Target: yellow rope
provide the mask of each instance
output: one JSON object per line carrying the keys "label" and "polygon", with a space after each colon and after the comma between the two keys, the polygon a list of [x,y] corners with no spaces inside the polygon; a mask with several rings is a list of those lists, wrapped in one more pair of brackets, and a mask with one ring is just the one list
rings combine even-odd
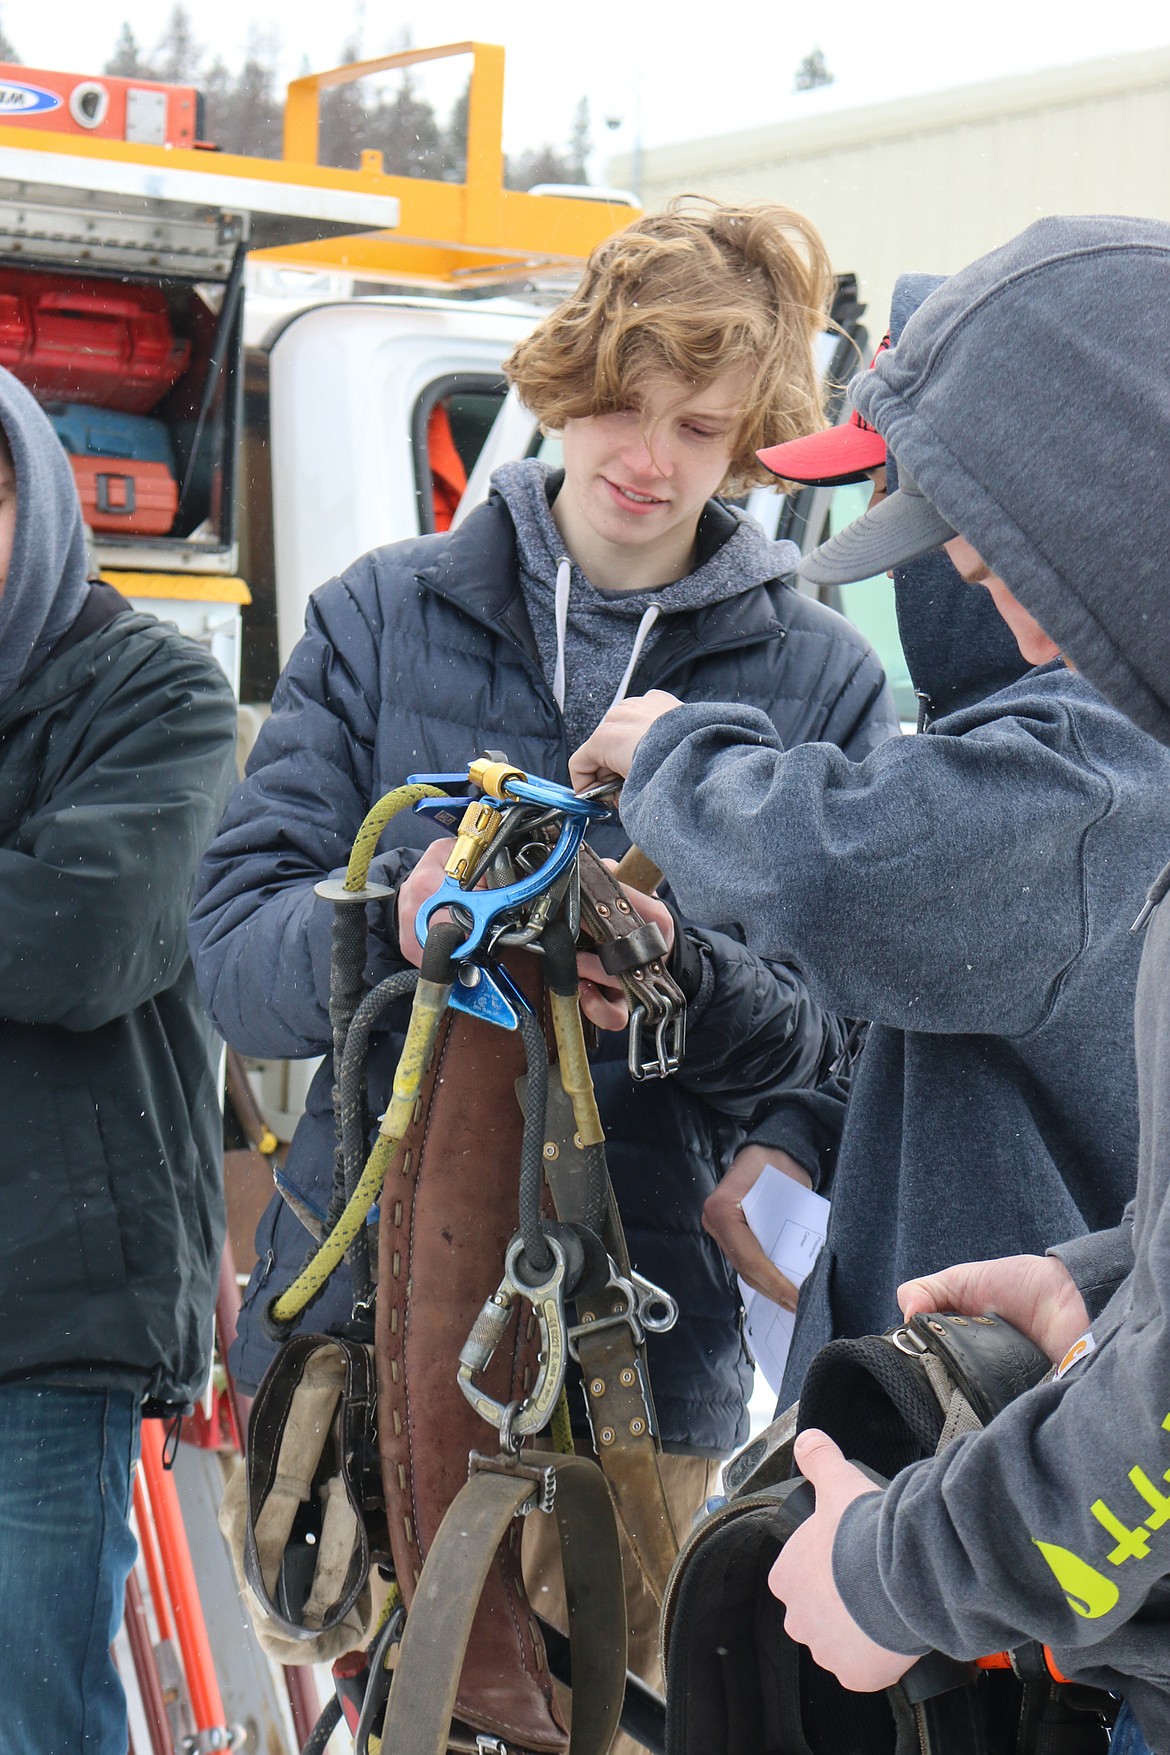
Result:
{"label": "yellow rope", "polygon": [[273,1317],[279,1322],[289,1322],[302,1311],[336,1268],[355,1239],[378,1195],[398,1142],[386,1135],[379,1135],[354,1192],[332,1232],[322,1242],[318,1250],[303,1270],[272,1306]]}
{"label": "yellow rope", "polygon": [[347,891],[358,891],[365,887],[369,868],[379,839],[390,820],[400,812],[412,806],[422,798],[446,796],[441,789],[424,782],[399,787],[384,795],[368,812],[354,840],[344,883]]}
{"label": "yellow rope", "polygon": [[[399,1067],[395,1075],[393,1100],[358,1182],[336,1225],[292,1284],[275,1301],[271,1309],[275,1320],[285,1324],[300,1314],[343,1259],[358,1234],[378,1196],[395,1149],[406,1131],[440,1025],[449,989],[422,980],[416,993]],[[384,795],[366,816],[354,841],[344,886],[351,891],[363,889],[377,842],[391,818],[424,797],[445,796],[440,789],[426,784],[404,785]]]}
{"label": "yellow rope", "polygon": [[554,1451],[560,1454],[573,1454],[574,1448],[568,1398],[566,1389],[563,1385],[554,1408],[550,1424],[550,1432]]}
{"label": "yellow rope", "polygon": [[549,997],[558,1051],[559,1068],[562,1086],[571,1102],[581,1147],[604,1143],[605,1134],[599,1113],[588,1058],[577,994],[561,995],[549,989]]}

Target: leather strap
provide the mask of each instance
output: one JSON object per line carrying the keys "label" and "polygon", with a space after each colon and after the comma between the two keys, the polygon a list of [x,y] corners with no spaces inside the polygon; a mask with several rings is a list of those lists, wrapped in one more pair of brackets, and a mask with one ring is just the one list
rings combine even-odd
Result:
{"label": "leather strap", "polygon": [[552,1468],[556,1480],[555,1508],[565,1579],[574,1684],[570,1755],[606,1755],[616,1730],[625,1686],[626,1642],[624,1595],[617,1532],[605,1483],[596,1465],[581,1457],[525,1453],[523,1474],[502,1467],[475,1472],[451,1504],[427,1556],[406,1623],[384,1721],[381,1746],[397,1755],[441,1755],[447,1750],[457,1686],[478,1601],[500,1543],[518,1512],[539,1491],[531,1477],[532,1468]]}
{"label": "leather strap", "polygon": [[662,1483],[656,1439],[650,1423],[646,1382],[629,1325],[624,1320],[602,1326],[608,1301],[603,1297],[577,1305],[581,1322],[597,1319],[596,1328],[579,1336],[577,1343],[594,1443],[617,1511],[650,1593],[660,1606],[678,1550],[678,1542]]}
{"label": "leather strap", "polygon": [[[679,1547],[661,1478],[655,1419],[644,1347],[637,1344],[629,1321],[602,1322],[627,1308],[623,1295],[605,1287],[599,1293],[577,1299],[577,1355],[584,1378],[587,1408],[596,1451],[621,1522],[651,1594],[659,1605]],[[546,1119],[545,1170],[559,1219],[572,1222],[580,1219],[584,1184],[584,1154],[576,1143],[573,1112],[554,1067],[550,1072]],[[628,1249],[611,1187],[604,1234],[605,1247],[624,1276],[631,1270]]]}
{"label": "leather strap", "polygon": [[[338,1336],[298,1335],[285,1342],[266,1373],[251,1408],[246,1459],[247,1513],[244,1555],[244,1575],[274,1627],[286,1637],[310,1643],[344,1623],[366,1587],[372,1561],[367,1518],[374,1524],[376,1552],[386,1555],[386,1526],[375,1510],[371,1476],[375,1389],[372,1349]],[[318,1527],[312,1535],[294,1540],[294,1527],[305,1505],[315,1510]]]}
{"label": "leather strap", "polygon": [[[581,923],[584,934],[596,943],[603,966],[618,977],[630,1003],[630,1068],[632,1077],[663,1076],[676,1069],[682,1053],[686,998],[666,966],[666,944],[659,929],[643,921],[626,897],[617,878],[586,844],[579,855]],[[644,1060],[640,1049],[644,1025],[655,1037],[655,1052]]]}

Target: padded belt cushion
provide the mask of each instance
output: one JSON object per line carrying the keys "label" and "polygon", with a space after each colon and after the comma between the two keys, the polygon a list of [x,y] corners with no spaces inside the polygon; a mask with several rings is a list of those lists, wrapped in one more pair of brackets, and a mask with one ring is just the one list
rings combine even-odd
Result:
{"label": "padded belt cushion", "polygon": [[784,1608],[768,1591],[767,1575],[792,1527],[782,1505],[795,1482],[745,1501],[694,1532],[675,1577],[676,1594],[669,1608],[666,1638],[667,1755],[919,1755],[912,1715],[899,1695],[852,1695],[821,1670],[783,1632]]}
{"label": "padded belt cushion", "polygon": [[835,1341],[822,1348],[811,1363],[803,1385],[799,1407],[798,1430],[818,1429],[825,1432],[851,1457],[861,1460],[888,1480],[906,1466],[934,1454],[943,1423],[943,1413],[919,1363],[879,1336]]}

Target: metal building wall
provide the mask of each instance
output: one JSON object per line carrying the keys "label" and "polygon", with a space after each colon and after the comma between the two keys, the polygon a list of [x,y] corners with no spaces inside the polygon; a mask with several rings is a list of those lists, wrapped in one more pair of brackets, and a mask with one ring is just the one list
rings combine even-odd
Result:
{"label": "metal building wall", "polygon": [[[869,327],[876,340],[884,327],[894,277],[906,270],[949,272],[1006,239],[1040,215],[1059,212],[1126,212],[1170,219],[1170,48],[1075,65],[646,151],[642,158],[643,199],[652,208],[678,193],[695,192],[727,199],[777,199],[803,211],[820,227],[837,268],[857,271],[869,306]],[[628,159],[612,165],[611,179],[620,185],[631,173]]]}

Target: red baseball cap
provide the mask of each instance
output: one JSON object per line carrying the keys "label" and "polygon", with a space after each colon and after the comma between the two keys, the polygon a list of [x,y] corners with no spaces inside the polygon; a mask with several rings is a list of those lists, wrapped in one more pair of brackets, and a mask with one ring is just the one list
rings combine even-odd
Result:
{"label": "red baseball cap", "polygon": [[[886,463],[887,451],[883,437],[854,410],[847,422],[787,443],[761,450],[756,453],[764,466],[781,478],[815,486],[837,485],[866,480],[869,471]],[[870,367],[889,346],[888,333],[874,354]]]}

